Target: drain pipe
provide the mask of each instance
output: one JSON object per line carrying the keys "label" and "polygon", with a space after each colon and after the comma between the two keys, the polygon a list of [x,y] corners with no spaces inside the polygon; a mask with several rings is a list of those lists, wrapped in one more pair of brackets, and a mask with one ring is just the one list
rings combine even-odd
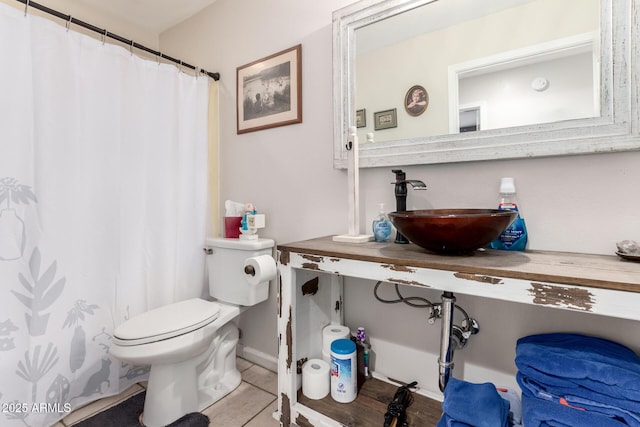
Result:
{"label": "drain pipe", "polygon": [[453,333],[453,319],[455,303],[456,299],[452,292],[444,292],[442,296],[441,315],[442,324],[441,330],[440,349],[440,353],[438,361],[439,369],[439,389],[443,392],[450,377],[454,366],[453,359],[454,351],[458,344],[458,340]]}

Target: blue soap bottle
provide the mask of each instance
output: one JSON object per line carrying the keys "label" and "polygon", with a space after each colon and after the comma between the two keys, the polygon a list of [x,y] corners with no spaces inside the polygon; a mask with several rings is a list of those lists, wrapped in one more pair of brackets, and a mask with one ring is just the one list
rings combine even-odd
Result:
{"label": "blue soap bottle", "polygon": [[372,229],[374,236],[375,242],[387,242],[390,240],[392,232],[392,225],[387,215],[384,210],[384,203],[380,203],[379,206],[380,211],[378,215],[374,221],[373,220]]}
{"label": "blue soap bottle", "polygon": [[518,215],[514,221],[498,238],[491,242],[490,247],[494,249],[517,251],[524,251],[526,248],[528,237],[525,221],[521,216],[516,198],[516,192],[514,178],[502,178],[501,182],[499,198],[498,210],[512,210],[518,212]]}

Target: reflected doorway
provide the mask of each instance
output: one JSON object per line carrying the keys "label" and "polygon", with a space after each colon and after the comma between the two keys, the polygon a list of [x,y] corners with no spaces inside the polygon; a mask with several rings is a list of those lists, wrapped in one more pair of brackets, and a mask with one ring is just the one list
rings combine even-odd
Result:
{"label": "reflected doorway", "polygon": [[467,132],[478,131],[483,128],[481,124],[483,114],[482,113],[482,109],[480,105],[471,106],[460,108],[459,113],[459,133]]}

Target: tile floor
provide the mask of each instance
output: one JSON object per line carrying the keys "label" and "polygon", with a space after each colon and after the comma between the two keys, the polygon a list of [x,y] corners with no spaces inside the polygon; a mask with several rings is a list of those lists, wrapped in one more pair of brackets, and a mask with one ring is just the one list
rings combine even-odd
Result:
{"label": "tile floor", "polygon": [[[277,374],[238,357],[237,366],[242,375],[242,382],[238,388],[221,400],[202,411],[210,420],[210,426],[241,427],[276,427],[280,425],[272,416],[277,406]],[[144,384],[136,384],[118,396],[114,396],[94,402],[71,413],[52,427],[69,427],[95,414],[118,404],[130,396],[144,389]]]}

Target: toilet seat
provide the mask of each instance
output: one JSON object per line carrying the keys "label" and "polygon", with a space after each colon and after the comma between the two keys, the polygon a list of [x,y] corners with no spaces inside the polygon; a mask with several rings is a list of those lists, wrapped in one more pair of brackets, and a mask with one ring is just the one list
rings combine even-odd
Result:
{"label": "toilet seat", "polygon": [[123,346],[133,346],[151,343],[168,339],[194,331],[211,323],[217,319],[220,313],[220,307],[218,303],[195,298],[160,307],[141,314],[130,319],[116,328],[113,333],[113,343]]}

